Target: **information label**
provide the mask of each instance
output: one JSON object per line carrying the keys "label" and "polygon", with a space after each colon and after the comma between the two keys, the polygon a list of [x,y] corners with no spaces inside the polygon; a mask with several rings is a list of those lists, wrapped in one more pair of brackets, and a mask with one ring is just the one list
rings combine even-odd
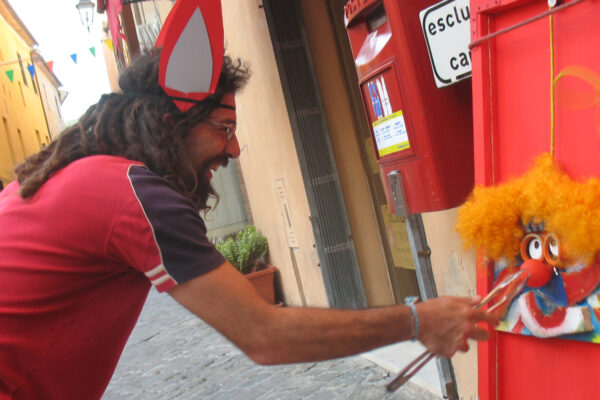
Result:
{"label": "information label", "polygon": [[400,110],[378,120],[372,124],[379,157],[380,157],[410,148],[410,145],[407,131],[402,111]]}

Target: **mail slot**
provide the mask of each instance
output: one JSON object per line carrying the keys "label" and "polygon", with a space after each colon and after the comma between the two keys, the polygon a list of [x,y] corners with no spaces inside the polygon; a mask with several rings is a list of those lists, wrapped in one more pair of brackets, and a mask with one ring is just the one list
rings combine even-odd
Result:
{"label": "mail slot", "polygon": [[353,54],[364,106],[370,123],[372,138],[389,206],[398,215],[441,210],[457,206],[465,200],[473,186],[472,101],[470,79],[441,89],[436,86],[418,13],[436,2],[413,0],[350,0],[345,7],[345,23]]}

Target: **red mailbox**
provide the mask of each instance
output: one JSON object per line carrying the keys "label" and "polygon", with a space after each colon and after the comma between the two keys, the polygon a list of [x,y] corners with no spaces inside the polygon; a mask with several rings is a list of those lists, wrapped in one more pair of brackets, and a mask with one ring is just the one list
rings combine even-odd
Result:
{"label": "red mailbox", "polygon": [[445,209],[460,205],[473,188],[473,157],[471,85],[469,79],[439,90],[435,84],[428,53],[418,13],[436,2],[428,0],[350,0],[345,7],[345,22],[353,53],[364,105],[370,122],[372,137],[389,205],[395,214],[404,215]]}

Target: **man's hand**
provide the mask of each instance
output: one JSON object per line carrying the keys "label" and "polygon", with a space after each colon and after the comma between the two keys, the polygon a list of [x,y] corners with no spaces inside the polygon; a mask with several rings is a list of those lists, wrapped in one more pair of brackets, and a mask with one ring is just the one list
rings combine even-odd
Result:
{"label": "man's hand", "polygon": [[434,354],[450,358],[457,350],[464,351],[469,350],[468,339],[485,340],[490,336],[487,330],[478,326],[477,322],[486,322],[495,327],[499,322],[496,317],[480,309],[473,308],[480,301],[479,297],[448,297],[435,298],[418,304],[416,306],[420,324],[418,339]]}

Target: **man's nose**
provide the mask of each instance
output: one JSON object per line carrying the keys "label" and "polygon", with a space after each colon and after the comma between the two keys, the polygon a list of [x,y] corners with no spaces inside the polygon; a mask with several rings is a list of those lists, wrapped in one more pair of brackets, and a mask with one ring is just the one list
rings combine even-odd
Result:
{"label": "man's nose", "polygon": [[233,135],[233,136],[228,142],[226,149],[227,153],[229,154],[231,158],[237,158],[239,157],[241,152],[240,149],[239,143],[236,135]]}

